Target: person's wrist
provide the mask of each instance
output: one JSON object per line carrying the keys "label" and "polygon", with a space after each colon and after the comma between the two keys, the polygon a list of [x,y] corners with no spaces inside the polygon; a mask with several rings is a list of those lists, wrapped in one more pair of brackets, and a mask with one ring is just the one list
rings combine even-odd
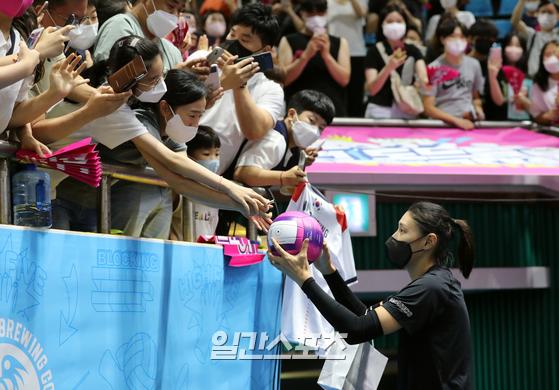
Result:
{"label": "person's wrist", "polygon": [[57,102],[65,98],[66,96],[65,94],[55,88],[52,87],[52,83],[51,86],[47,91],[45,94],[46,94],[48,98]]}
{"label": "person's wrist", "polygon": [[296,282],[299,286],[303,289],[304,286],[310,284],[314,279],[311,274],[310,271],[306,270],[298,274]]}

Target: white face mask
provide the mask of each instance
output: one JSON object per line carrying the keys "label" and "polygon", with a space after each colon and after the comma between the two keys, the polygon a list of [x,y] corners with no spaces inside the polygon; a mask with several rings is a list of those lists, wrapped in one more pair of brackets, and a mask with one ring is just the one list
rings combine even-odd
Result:
{"label": "white face mask", "polygon": [[305,24],[306,28],[310,31],[314,33],[321,33],[325,31],[325,28],[327,24],[327,17],[325,16],[321,16],[315,15],[317,16],[312,16],[306,19]]}
{"label": "white face mask", "polygon": [[440,0],[440,3],[442,7],[446,10],[450,8],[453,8],[457,6],[457,0]]}
{"label": "white face mask", "polygon": [[165,11],[157,10],[153,1],[152,0],[152,4],[155,10],[152,14],[148,14],[147,10],[144,4],[144,9],[147,15],[147,26],[149,31],[156,36],[160,38],[164,38],[166,36],[178,27],[178,17]]}
{"label": "white face mask", "polygon": [[196,136],[198,129],[197,127],[185,125],[180,115],[176,114],[171,107],[171,112],[173,113],[173,117],[166,123],[165,131],[168,137],[175,142],[179,144],[185,143],[191,140]]}
{"label": "white face mask", "polygon": [[515,46],[507,46],[505,49],[505,54],[509,62],[514,63],[518,62],[522,57],[523,53],[523,49],[521,47]]}
{"label": "white face mask", "polygon": [[537,11],[540,2],[538,1],[528,1],[525,3],[525,7],[526,11],[530,12],[534,12]]}
{"label": "white face mask", "polygon": [[167,88],[164,80],[161,78],[154,88],[148,91],[141,91],[137,98],[139,101],[147,103],[156,103],[160,101],[167,91]]}
{"label": "white face mask", "polygon": [[399,40],[404,37],[404,36],[406,32],[406,24],[404,23],[394,22],[392,23],[384,23],[382,27],[383,27],[383,33],[385,37],[391,40]]}
{"label": "white face mask", "polygon": [[452,55],[457,56],[462,54],[466,51],[467,44],[466,40],[458,38],[451,38],[453,39],[448,39],[445,44],[445,48],[448,53]]}
{"label": "white face mask", "polygon": [[97,37],[98,31],[98,23],[93,24],[81,24],[76,28],[68,33],[68,37],[70,38],[69,45],[72,48],[78,50],[85,50],[91,48],[95,43]]}
{"label": "white face mask", "polygon": [[542,14],[539,14],[537,18],[539,24],[542,29],[549,30],[554,28],[557,23],[557,19],[555,15],[546,13]]}
{"label": "white face mask", "polygon": [[212,22],[207,24],[205,30],[208,35],[215,38],[221,37],[225,34],[226,28],[226,24],[223,22],[218,21],[216,22]]}
{"label": "white face mask", "polygon": [[544,67],[550,74],[554,74],[559,73],[559,59],[554,55],[551,56],[544,60]]}
{"label": "white face mask", "polygon": [[306,148],[316,141],[320,138],[320,132],[318,127],[307,122],[301,121],[297,118],[292,124],[292,128],[293,138],[297,146],[301,148]]}
{"label": "white face mask", "polygon": [[217,173],[219,168],[220,162],[220,160],[218,159],[214,159],[210,160],[197,160],[197,164],[198,163],[203,166],[207,169],[215,173]]}

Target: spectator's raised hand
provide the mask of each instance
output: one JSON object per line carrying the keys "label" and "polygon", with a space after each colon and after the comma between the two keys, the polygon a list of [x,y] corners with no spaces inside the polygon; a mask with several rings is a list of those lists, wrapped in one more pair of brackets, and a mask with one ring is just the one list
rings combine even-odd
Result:
{"label": "spectator's raised hand", "polygon": [[502,67],[502,59],[500,58],[489,58],[487,66],[488,66],[488,73],[490,77],[494,77],[496,78],[499,72]]}
{"label": "spectator's raised hand", "polygon": [[207,35],[203,34],[205,35],[200,36],[198,42],[198,50],[210,51],[209,45],[209,41]]}
{"label": "spectator's raised hand", "polygon": [[24,41],[20,41],[20,47],[19,51],[17,55],[17,61],[23,63],[31,69],[34,69],[40,62],[40,54],[37,50],[33,50],[29,49]]}
{"label": "spectator's raised hand", "polygon": [[206,59],[207,58],[197,58],[193,59],[189,59],[177,65],[177,69],[188,70],[198,75],[201,80],[206,80],[210,72],[210,67]]}
{"label": "spectator's raised hand", "polygon": [[87,111],[95,118],[107,115],[115,111],[128,101],[128,100],[132,95],[132,91],[128,91],[120,93],[114,93],[113,89],[109,86],[102,86],[97,89],[95,93],[90,96],[85,106]]}
{"label": "spectator's raised hand", "polygon": [[64,49],[65,42],[69,41],[68,33],[76,27],[72,25],[69,25],[61,28],[49,27],[45,29],[35,47],[35,48],[40,54],[42,60],[55,57],[62,53]]}
{"label": "spectator's raised hand", "polygon": [[224,89],[220,87],[220,88],[217,89],[213,91],[209,91],[208,95],[206,99],[206,110],[209,109],[214,106],[217,101],[222,98],[224,93]]}
{"label": "spectator's raised hand", "polygon": [[231,181],[225,181],[224,186],[225,193],[226,193],[236,202],[240,205],[240,211],[245,217],[258,216],[268,212],[271,206],[269,200],[265,198],[249,188],[241,186]]}
{"label": "spectator's raised hand", "polygon": [[309,41],[302,55],[305,59],[310,59],[316,55],[322,48],[322,40],[318,37],[320,36],[313,36]]}
{"label": "spectator's raised hand", "polygon": [[80,66],[79,64],[82,58],[73,53],[64,60],[57,63],[52,67],[52,71],[49,77],[50,83],[50,89],[57,97],[64,98],[77,86],[88,83],[90,79],[84,79],[79,77],[81,72],[85,69],[87,65],[84,61]]}
{"label": "spectator's raised hand", "polygon": [[318,39],[320,50],[321,56],[324,58],[328,56],[330,53],[330,41],[329,36],[325,33],[326,34],[321,34],[316,36],[317,41]]}
{"label": "spectator's raised hand", "polygon": [[236,89],[246,84],[248,80],[260,70],[257,62],[253,62],[253,58],[247,58],[237,63],[233,63],[237,57],[233,57],[222,67],[221,84],[224,90],[232,89]]}

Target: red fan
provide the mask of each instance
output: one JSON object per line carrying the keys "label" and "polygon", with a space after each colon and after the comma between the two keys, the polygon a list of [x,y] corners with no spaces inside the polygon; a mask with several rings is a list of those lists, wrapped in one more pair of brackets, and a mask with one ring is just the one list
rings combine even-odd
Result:
{"label": "red fan", "polygon": [[507,81],[511,86],[515,95],[521,91],[524,79],[526,74],[519,69],[513,66],[503,66],[502,69],[504,74]]}
{"label": "red fan", "polygon": [[61,171],[76,179],[85,183],[93,187],[98,187],[100,183],[102,175],[102,165],[97,151],[95,150],[96,144],[92,144],[92,138],[85,139],[64,147],[53,153],[44,157],[40,157],[36,153],[26,150],[18,150],[15,156],[19,159],[28,159],[39,165]]}
{"label": "red fan", "polygon": [[438,85],[448,81],[454,80],[460,76],[460,72],[450,67],[443,65],[439,66],[428,66],[427,70],[429,81],[431,85]]}

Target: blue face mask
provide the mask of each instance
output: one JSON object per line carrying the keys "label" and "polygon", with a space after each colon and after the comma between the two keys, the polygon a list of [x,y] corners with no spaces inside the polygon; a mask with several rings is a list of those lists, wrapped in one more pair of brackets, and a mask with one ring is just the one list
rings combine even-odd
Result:
{"label": "blue face mask", "polygon": [[198,163],[207,169],[215,173],[217,173],[220,163],[219,159],[213,159],[211,160],[197,160],[197,164]]}

